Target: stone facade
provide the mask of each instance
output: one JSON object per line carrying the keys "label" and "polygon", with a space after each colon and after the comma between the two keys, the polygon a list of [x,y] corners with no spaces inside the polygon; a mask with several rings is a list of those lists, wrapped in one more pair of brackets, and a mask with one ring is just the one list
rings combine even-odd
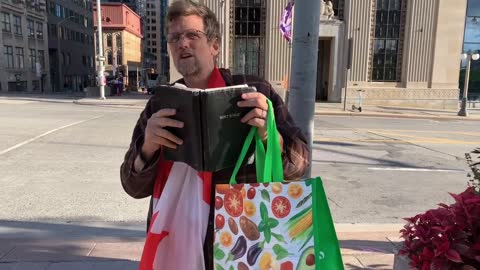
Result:
{"label": "stone facade", "polygon": [[47,15],[44,0],[37,3],[31,3],[31,1],[9,0],[1,0],[0,5],[1,12],[0,17],[2,31],[0,40],[0,44],[2,51],[0,65],[0,92],[31,92],[40,93],[50,91],[50,83],[47,35]]}
{"label": "stone facade", "polygon": [[[357,88],[365,90],[364,104],[423,107],[453,109],[458,108],[459,90],[460,56],[462,52],[462,47],[467,0],[450,1],[434,0],[394,0],[395,11],[381,5],[386,1],[374,0],[343,0],[333,1],[335,10],[342,16],[325,14],[321,18],[319,29],[319,52],[317,86],[317,95],[319,101],[332,102],[343,102],[345,90],[345,81],[347,81],[347,102],[349,106],[358,100]],[[278,26],[282,10],[289,0],[261,1],[265,6],[265,28],[262,58],[264,69],[263,77],[280,91],[287,89],[292,57],[291,45],[281,35]],[[219,17],[223,40],[221,54],[219,58],[219,66],[233,69],[236,61],[234,51],[236,4],[233,0],[218,1],[208,0],[198,0],[209,6]],[[375,63],[379,61],[375,40],[382,39],[378,32],[383,32],[379,15],[390,16],[387,20],[397,20],[398,28],[384,35],[388,39],[395,35],[395,59],[381,59],[381,61],[393,61],[394,76],[383,80],[377,76]],[[352,48],[351,69],[347,72],[349,38],[352,40]],[[179,77],[171,61],[171,81]],[[392,67],[385,66],[384,72],[391,71]]]}

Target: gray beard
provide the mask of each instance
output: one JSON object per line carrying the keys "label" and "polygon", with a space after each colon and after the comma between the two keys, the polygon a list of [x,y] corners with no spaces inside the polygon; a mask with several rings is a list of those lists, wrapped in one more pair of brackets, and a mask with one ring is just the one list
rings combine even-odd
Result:
{"label": "gray beard", "polygon": [[199,66],[197,60],[195,59],[193,63],[193,64],[188,65],[190,64],[183,62],[184,63],[179,63],[177,67],[176,67],[178,72],[184,77],[195,75],[199,73]]}

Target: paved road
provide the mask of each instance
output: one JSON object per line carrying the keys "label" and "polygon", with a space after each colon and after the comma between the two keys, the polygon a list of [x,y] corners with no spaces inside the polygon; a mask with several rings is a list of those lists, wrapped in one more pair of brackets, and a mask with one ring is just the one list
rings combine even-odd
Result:
{"label": "paved road", "polygon": [[452,201],[447,192],[459,192],[465,189],[467,181],[466,175],[468,167],[464,161],[464,153],[472,150],[480,145],[480,126],[477,122],[374,118],[323,116],[315,121],[314,167],[313,173],[324,177],[325,185],[331,201],[331,207],[336,222],[353,222],[393,223],[402,222],[402,217],[407,217],[436,206],[439,202]]}
{"label": "paved road", "polygon": [[[0,196],[3,200],[0,209],[0,220],[84,222],[88,221],[109,222],[144,222],[148,200],[134,200],[124,193],[119,183],[119,168],[131,136],[131,131],[141,110],[133,109],[75,105],[70,103],[58,103],[2,100],[0,108],[0,169],[3,173],[0,177]],[[438,203],[449,199],[447,192],[460,192],[466,185],[466,165],[463,159],[464,153],[480,145],[480,126],[475,122],[372,118],[325,116],[320,116],[316,121],[313,174],[323,176],[329,196],[335,221],[339,223],[398,223],[403,218],[432,207]]]}

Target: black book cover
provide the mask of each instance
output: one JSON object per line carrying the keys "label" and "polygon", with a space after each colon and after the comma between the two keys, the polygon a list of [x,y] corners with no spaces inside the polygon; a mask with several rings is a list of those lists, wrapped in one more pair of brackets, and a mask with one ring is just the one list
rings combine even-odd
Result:
{"label": "black book cover", "polygon": [[166,129],[183,140],[183,144],[178,146],[177,149],[164,148],[165,159],[186,163],[198,171],[216,171],[234,166],[251,126],[240,122],[241,118],[253,108],[241,108],[237,106],[237,102],[242,100],[241,93],[257,91],[254,87],[245,85],[216,88],[203,90],[187,88],[182,85],[176,84],[172,86],[160,86],[155,89],[155,96],[151,99],[152,113],[164,108],[176,108],[177,114],[171,118],[184,122],[184,128],[177,128],[167,127]]}

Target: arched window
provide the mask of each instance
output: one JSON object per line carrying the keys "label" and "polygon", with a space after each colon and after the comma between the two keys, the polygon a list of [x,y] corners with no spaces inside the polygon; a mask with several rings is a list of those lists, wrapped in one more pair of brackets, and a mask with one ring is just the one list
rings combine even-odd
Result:
{"label": "arched window", "polygon": [[112,37],[109,33],[109,35],[107,35],[107,47],[112,47]]}
{"label": "arched window", "polygon": [[116,46],[117,48],[121,48],[122,46],[122,42],[121,35],[117,35],[116,38]]}
{"label": "arched window", "polygon": [[116,61],[117,59],[117,65],[122,65],[122,54],[121,50],[118,50],[117,52],[117,56]]}
{"label": "arched window", "polygon": [[112,51],[108,51],[107,54],[107,63],[108,65],[112,65],[113,63],[113,55]]}

